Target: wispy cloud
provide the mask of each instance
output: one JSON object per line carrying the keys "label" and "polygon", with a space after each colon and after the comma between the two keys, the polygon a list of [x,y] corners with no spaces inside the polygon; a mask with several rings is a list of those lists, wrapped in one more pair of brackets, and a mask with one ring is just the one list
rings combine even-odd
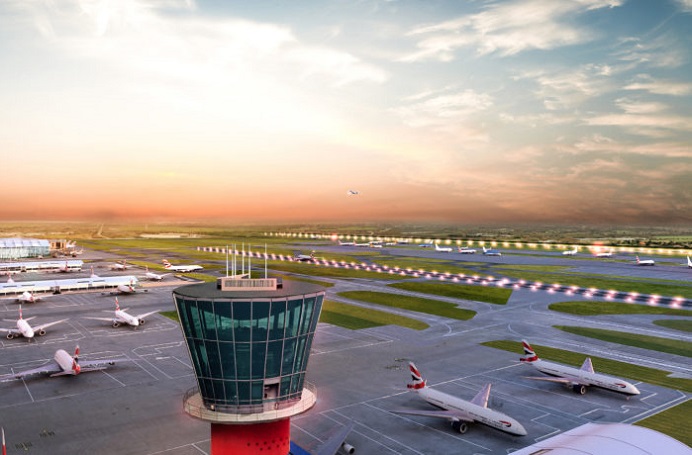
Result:
{"label": "wispy cloud", "polygon": [[442,93],[436,92],[427,92],[410,97],[411,102],[393,110],[407,125],[415,127],[442,125],[452,122],[456,122],[473,114],[490,108],[494,102],[489,94],[479,93],[470,89],[454,91],[450,89]]}
{"label": "wispy cloud", "polygon": [[639,75],[635,80],[625,86],[624,89],[629,90],[635,90],[646,91],[655,94],[663,95],[680,96],[688,95],[692,93],[692,83],[667,80],[655,79],[648,75]]}
{"label": "wispy cloud", "polygon": [[454,59],[455,51],[463,47],[474,47],[477,54],[482,55],[496,53],[503,56],[513,55],[527,50],[536,49],[544,50],[586,42],[594,38],[594,33],[586,28],[576,25],[573,19],[580,14],[590,10],[617,7],[623,3],[619,0],[586,0],[570,1],[531,0],[499,3],[490,3],[482,12],[431,25],[420,26],[409,32],[412,37],[424,37],[417,43],[418,51],[404,56],[400,60],[411,62],[425,60],[449,61]]}

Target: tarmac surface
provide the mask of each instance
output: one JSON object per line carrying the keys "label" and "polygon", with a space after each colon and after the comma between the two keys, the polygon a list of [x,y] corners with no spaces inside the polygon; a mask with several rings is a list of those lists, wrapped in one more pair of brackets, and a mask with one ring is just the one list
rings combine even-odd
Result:
{"label": "tarmac surface", "polygon": [[[515,289],[507,306],[436,297],[478,312],[471,321],[459,321],[400,310],[390,310],[428,322],[431,327],[421,332],[391,325],[355,331],[319,323],[308,368],[308,380],[317,386],[318,402],[309,412],[292,418],[292,439],[308,449],[313,448],[351,420],[356,425],[347,439],[362,454],[504,454],[588,422],[634,422],[691,398],[688,393],[633,381],[642,394],[631,398],[592,387],[584,397],[561,385],[523,378],[536,373],[530,366],[518,363],[521,352],[520,340],[648,366],[691,378],[690,359],[577,336],[554,329],[553,325],[582,325],[692,341],[689,335],[654,325],[652,321],[662,316],[624,315],[583,318],[549,311],[546,305],[556,301],[587,299],[583,296]],[[115,329],[107,322],[88,319],[84,316],[107,316],[114,308],[114,295],[74,292],[24,306],[24,317],[36,316],[34,324],[70,317],[30,343],[21,338],[0,340],[0,375],[36,367],[51,360],[56,349],[72,352],[78,343],[82,359],[117,358],[128,359],[101,371],[70,377],[36,377],[0,382],[0,423],[5,429],[8,453],[65,454],[79,453],[196,455],[210,453],[210,425],[186,415],[182,407],[183,393],[197,385],[178,323],[156,313],[136,330],[125,325]],[[448,422],[441,419],[393,414],[390,410],[405,407],[433,409],[405,386],[410,379],[408,361],[414,361],[431,387],[470,400],[486,383],[493,383],[488,407],[504,412],[522,423],[529,435],[518,438],[476,423],[463,435],[454,432]],[[174,311],[171,290],[187,283],[170,276],[162,283],[144,283],[146,292],[119,296],[120,306],[136,314],[155,310]],[[539,263],[567,261],[573,265],[621,276],[627,270],[663,277],[677,276],[663,267],[634,267],[626,263],[614,270],[594,261],[575,261],[560,257],[551,258],[526,256],[521,258]],[[330,280],[336,285],[327,289],[327,298],[364,306],[371,305],[339,298],[336,293],[349,290],[382,290],[387,281],[354,279]],[[501,339],[517,340],[516,353],[485,347],[478,343]],[[1,301],[0,318],[16,320],[17,303]],[[474,256],[462,260],[509,260]],[[433,257],[445,257],[448,253],[422,252]],[[105,272],[105,264],[97,274],[110,275],[120,272]],[[13,327],[12,321],[1,321],[2,327]],[[389,288],[388,292],[417,295]],[[141,275],[129,269],[121,273]]]}

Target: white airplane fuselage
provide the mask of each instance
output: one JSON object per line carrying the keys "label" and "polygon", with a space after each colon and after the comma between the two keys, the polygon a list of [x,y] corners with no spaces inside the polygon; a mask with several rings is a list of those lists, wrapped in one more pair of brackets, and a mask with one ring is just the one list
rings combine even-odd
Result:
{"label": "white airplane fuselage", "polygon": [[121,324],[127,324],[132,326],[136,328],[140,325],[140,320],[137,318],[127,313],[123,310],[115,310],[115,316],[113,324],[116,327]]}
{"label": "white airplane fuselage", "polygon": [[[68,353],[64,350],[60,349],[55,352],[54,357],[55,361],[65,373],[79,374],[80,370],[79,365],[75,365],[73,357]],[[73,365],[75,367],[73,370]]]}
{"label": "white airplane fuselage", "polygon": [[28,339],[34,338],[35,334],[35,333],[33,329],[27,321],[27,320],[22,319],[18,319],[16,324],[19,331],[22,335],[24,337]]}
{"label": "white airplane fuselage", "polygon": [[455,411],[467,415],[468,419],[472,420],[511,434],[522,436],[528,434],[523,426],[516,420],[503,413],[470,402],[430,388],[424,387],[416,392],[426,401],[434,406],[444,410]]}
{"label": "white airplane fuselage", "polygon": [[635,386],[621,379],[587,371],[582,370],[578,368],[555,363],[538,359],[530,363],[534,368],[543,373],[551,376],[569,379],[573,381],[575,385],[581,385],[594,386],[610,390],[629,395],[637,395],[641,393]]}

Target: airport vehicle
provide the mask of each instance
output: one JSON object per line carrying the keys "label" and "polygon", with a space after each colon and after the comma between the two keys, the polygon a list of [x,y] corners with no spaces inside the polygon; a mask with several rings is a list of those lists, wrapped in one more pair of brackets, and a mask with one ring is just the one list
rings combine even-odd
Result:
{"label": "airport vehicle", "polygon": [[500,412],[490,409],[487,405],[491,387],[490,383],[486,384],[470,402],[433,389],[429,388],[416,366],[411,362],[409,366],[413,381],[406,386],[414,390],[427,402],[440,410],[419,410],[413,409],[393,410],[394,413],[444,418],[450,421],[454,430],[460,433],[466,433],[469,423],[478,422],[514,435],[522,436],[528,434],[523,426],[516,420]]}
{"label": "airport vehicle", "polygon": [[149,271],[148,267],[149,266],[145,267],[145,278],[151,281],[159,281],[163,280],[166,276],[170,275],[170,273],[161,274],[157,274]]}
{"label": "airport vehicle", "polygon": [[613,249],[606,251],[599,251],[594,255],[599,258],[612,257],[614,253]]}
{"label": "airport vehicle", "polygon": [[569,256],[573,256],[577,254],[578,249],[576,246],[571,250],[567,250],[562,252],[562,255]]}
{"label": "airport vehicle", "polygon": [[111,322],[113,327],[116,328],[123,324],[131,325],[136,330],[138,326],[145,324],[145,318],[148,316],[158,312],[159,310],[149,312],[136,315],[131,315],[127,313],[127,309],[121,309],[117,297],[115,299],[115,310],[114,317],[110,318],[94,317],[85,317],[88,319],[106,321]]}
{"label": "airport vehicle", "polygon": [[14,378],[18,379],[37,374],[47,374],[51,377],[70,375],[75,376],[81,373],[104,370],[110,365],[114,365],[117,362],[129,360],[130,359],[105,359],[89,361],[79,361],[79,346],[76,346],[74,356],[70,355],[64,350],[60,349],[55,352],[54,357],[52,361],[40,367],[19,372],[12,375]]}
{"label": "airport vehicle", "polygon": [[446,252],[450,253],[452,252],[452,248],[450,247],[440,247],[439,244],[435,243],[435,250],[439,252]]}
{"label": "airport vehicle", "polygon": [[123,262],[118,262],[110,265],[109,268],[111,270],[125,270],[129,268],[126,263],[126,260],[121,261]]}
{"label": "airport vehicle", "polygon": [[315,260],[315,256],[314,255],[315,251],[313,250],[310,254],[310,255],[301,254],[297,254],[293,256],[293,260],[295,261],[304,262],[311,262]]}
{"label": "airport vehicle", "polygon": [[467,247],[458,247],[458,252],[461,254],[474,254],[476,253],[476,249],[471,248]]}
{"label": "airport vehicle", "polygon": [[484,246],[483,249],[483,254],[489,256],[500,256],[502,255],[501,252],[495,249],[486,249]]}
{"label": "airport vehicle", "polygon": [[165,269],[174,272],[186,273],[201,270],[203,270],[203,267],[199,265],[172,265],[168,260],[164,259],[162,261]]}
{"label": "airport vehicle", "polygon": [[587,357],[581,367],[577,368],[542,360],[537,356],[535,352],[526,340],[522,340],[522,344],[525,355],[519,359],[531,365],[539,371],[552,377],[526,377],[530,379],[561,383],[567,385],[571,385],[575,392],[584,395],[588,386],[594,386],[610,390],[628,395],[639,395],[640,391],[633,385],[621,379],[595,373],[590,357]]}
{"label": "airport vehicle", "polygon": [[636,256],[636,265],[641,266],[653,266],[655,265],[655,261],[650,259],[648,260],[640,260],[639,256]]}
{"label": "airport vehicle", "polygon": [[22,313],[22,309],[20,304],[19,311],[19,318],[16,322],[16,329],[10,329],[0,328],[0,332],[7,332],[6,338],[10,340],[16,337],[22,336],[30,342],[33,337],[37,334],[40,336],[46,335],[46,328],[66,321],[69,319],[63,319],[61,320],[43,324],[33,327],[29,323],[29,321],[35,318],[35,316],[24,319]]}

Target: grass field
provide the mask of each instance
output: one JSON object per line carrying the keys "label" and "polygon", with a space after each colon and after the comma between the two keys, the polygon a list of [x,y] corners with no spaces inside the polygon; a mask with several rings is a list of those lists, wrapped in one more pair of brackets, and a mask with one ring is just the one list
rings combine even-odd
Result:
{"label": "grass field", "polygon": [[361,291],[346,291],[337,294],[341,297],[412,311],[440,316],[460,320],[467,320],[473,318],[477,312],[458,308],[454,304],[441,301],[408,296],[381,292]]}
{"label": "grass field", "polygon": [[692,400],[687,400],[681,404],[662,412],[635,423],[636,425],[658,431],[664,434],[668,435],[689,446],[692,445],[692,433],[689,428],[690,416],[692,416]]}
{"label": "grass field", "polygon": [[328,300],[325,300],[320,317],[320,322],[327,323],[354,330],[379,326],[390,325],[395,325],[416,330],[423,330],[429,327],[429,325],[421,321],[415,319],[397,315],[391,313]]}
{"label": "grass field", "polygon": [[692,357],[692,343],[674,339],[642,335],[641,334],[574,326],[562,326],[558,325],[553,327],[574,334],[634,347],[688,357]]}
{"label": "grass field", "polygon": [[633,304],[613,302],[608,302],[570,301],[551,304],[547,307],[551,310],[569,314],[584,316],[606,315],[627,314],[646,314],[663,315],[692,316],[692,310],[673,309],[666,307],[662,307],[638,304]]}
{"label": "grass field", "polygon": [[[604,358],[591,356],[595,371],[602,373],[644,382],[669,388],[681,390],[688,393],[692,392],[692,380],[673,377],[669,377],[670,372],[612,360]],[[531,344],[540,358],[580,367],[587,356],[583,354],[539,345]],[[522,351],[520,342],[509,340],[496,340],[482,343],[482,345],[517,353],[518,357]]]}
{"label": "grass field", "polygon": [[654,320],[653,323],[660,326],[686,332],[692,332],[692,320]]}
{"label": "grass field", "polygon": [[467,300],[498,304],[506,304],[512,292],[511,289],[481,286],[434,282],[406,282],[389,284],[388,286],[404,290]]}
{"label": "grass field", "polygon": [[178,323],[180,323],[180,321],[178,317],[177,311],[162,311],[158,313]]}

